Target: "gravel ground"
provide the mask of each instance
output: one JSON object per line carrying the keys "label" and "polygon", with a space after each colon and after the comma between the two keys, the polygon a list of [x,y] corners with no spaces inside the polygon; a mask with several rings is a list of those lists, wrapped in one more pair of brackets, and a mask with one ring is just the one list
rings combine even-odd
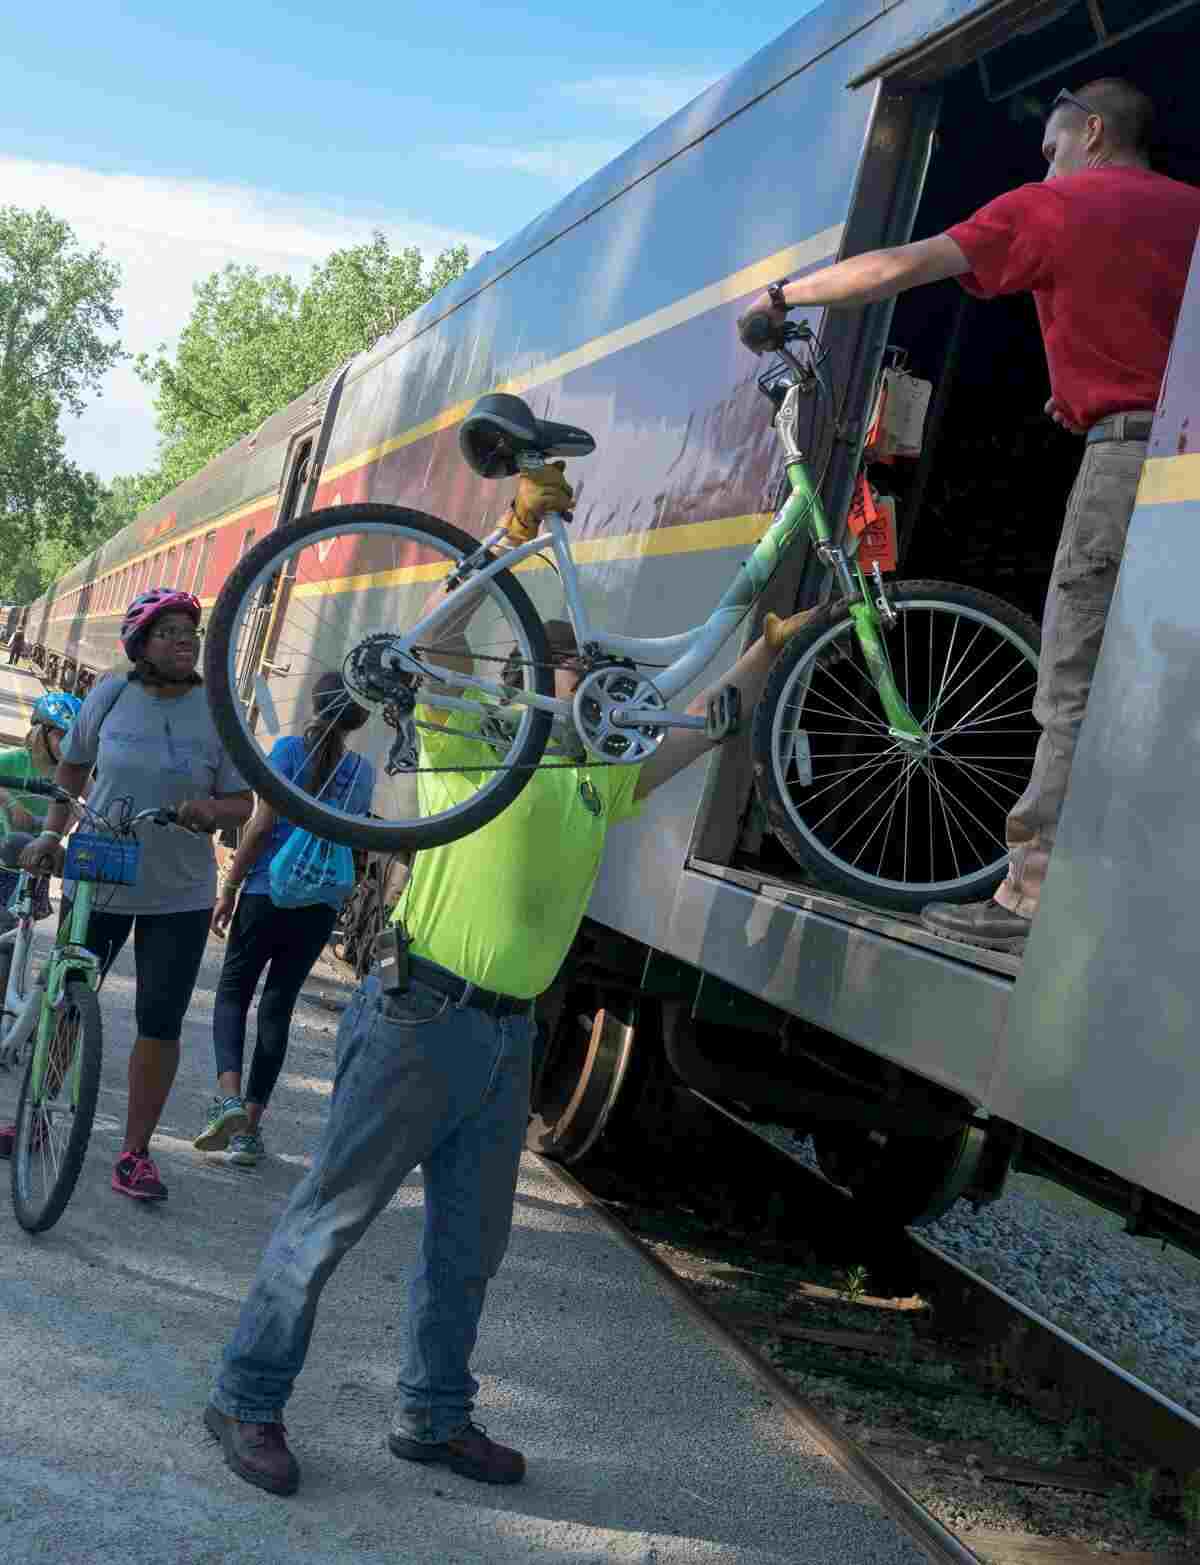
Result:
{"label": "gravel ground", "polygon": [[961,1201],[944,1218],[920,1230],[924,1238],[1196,1414],[1200,1416],[1200,1266],[1190,1256],[1122,1233],[1119,1219],[1027,1176],[1016,1176],[1002,1199],[978,1211]]}
{"label": "gravel ground", "polygon": [[[920,1229],[923,1238],[1200,1417],[1200,1261],[1182,1252],[1124,1233],[1120,1218],[1047,1181],[1017,1174],[999,1200],[978,1210],[961,1200],[941,1219]],[[819,1168],[810,1137],[799,1141],[780,1127],[761,1127],[810,1167]]]}
{"label": "gravel ground", "polygon": [[[599,1225],[536,1159],[523,1162],[511,1251],[490,1291],[477,1358],[482,1382],[479,1412],[495,1437],[521,1445],[530,1460],[527,1482],[505,1491],[392,1459],[385,1446],[404,1305],[402,1278],[423,1221],[420,1177],[411,1177],[327,1285],[307,1366],[288,1409],[288,1431],[304,1473],[300,1494],[283,1501],[251,1488],[229,1473],[199,1424],[212,1373],[280,1207],[307,1164],[331,1088],[336,1001],[346,992],[329,971],[314,975],[296,1015],[288,1060],[265,1126],[271,1157],[251,1173],[191,1150],[212,1088],[211,999],[221,948],[213,941],[185,1029],[183,1065],[153,1149],[171,1193],[166,1207],[148,1210],[112,1194],[108,1180],[124,1114],[131,1029],[131,957],[124,955],[102,994],[106,1038],[99,1111],[80,1185],[60,1224],[34,1242],[19,1230],[3,1199],[0,1217],[0,1561],[54,1560],[59,1565],[490,1565],[534,1559],[550,1565],[700,1565],[920,1565],[921,1553],[814,1448],[676,1305],[635,1256]],[[11,1110],[16,1084],[0,1076],[0,1117]]]}

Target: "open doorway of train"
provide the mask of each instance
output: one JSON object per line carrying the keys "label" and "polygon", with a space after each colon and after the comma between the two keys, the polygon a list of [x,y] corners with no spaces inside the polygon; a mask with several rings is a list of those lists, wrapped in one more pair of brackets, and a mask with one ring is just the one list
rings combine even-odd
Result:
{"label": "open doorway of train", "polygon": [[[1034,303],[1029,294],[984,302],[970,298],[954,281],[915,290],[897,300],[887,338],[910,372],[933,386],[920,458],[868,470],[873,484],[896,499],[900,578],[952,581],[995,594],[1039,622],[1068,495],[1082,456],[1082,441],[1056,427],[1043,412],[1050,386]],[[942,95],[938,127],[913,230],[914,240],[938,234],[1008,189],[1045,177],[1041,134],[1055,94],[1103,76],[1126,77],[1151,95],[1158,109],[1154,167],[1173,177],[1200,185],[1200,114],[1180,61],[1191,57],[1200,3],[1157,5],[1127,0],[1080,0],[1036,32],[1016,35],[985,56],[959,66],[934,89]],[[734,862],[797,885],[807,878],[769,831],[749,831]],[[1097,34],[1097,21],[1107,25],[1107,44]]]}

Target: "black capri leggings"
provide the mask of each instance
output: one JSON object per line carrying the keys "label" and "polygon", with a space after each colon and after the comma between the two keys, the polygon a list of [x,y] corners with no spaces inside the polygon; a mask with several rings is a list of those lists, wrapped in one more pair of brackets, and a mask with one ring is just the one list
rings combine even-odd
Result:
{"label": "black capri leggings", "polygon": [[242,1072],[248,1012],[260,977],[268,969],[257,1013],[257,1041],[244,1099],[266,1107],[285,1059],[292,1013],[303,983],[331,935],[338,915],[331,906],[317,905],[288,909],[277,908],[268,895],[242,893],[238,901],[214,1004],[214,1039],[217,1073]]}
{"label": "black capri leggings", "polygon": [[88,946],[100,957],[105,976],[133,930],[136,974],[135,1012],[138,1035],[166,1042],[179,1041],[183,1020],[189,1006],[204,953],[213,910],[205,909],[172,913],[135,915],[93,910],[89,923]]}

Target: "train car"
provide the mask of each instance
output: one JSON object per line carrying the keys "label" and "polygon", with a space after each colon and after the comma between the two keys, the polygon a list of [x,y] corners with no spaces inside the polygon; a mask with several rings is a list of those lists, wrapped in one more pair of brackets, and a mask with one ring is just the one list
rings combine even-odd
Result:
{"label": "train car", "polygon": [[[877,246],[936,233],[1007,188],[1041,177],[1041,126],[1057,88],[1100,75],[1128,75],[1153,94],[1166,130],[1158,164],[1181,179],[1200,177],[1194,106],[1179,66],[1196,34],[1196,0],[829,0],[494,252],[380,342],[228,451],[65,577],[29,611],[28,637],[49,674],[83,683],[114,661],[120,607],[146,584],[187,585],[209,605],[236,561],[263,531],[308,510],[361,499],[413,506],[483,535],[508,497],[474,478],[459,458],[456,428],[479,393],[500,388],[525,395],[540,414],[589,428],[599,453],[572,475],[581,487],[572,536],[592,609],[614,633],[671,635],[702,619],[773,512],[782,471],[750,359],[733,330],[742,302],[769,282]],[[1184,536],[1200,510],[1200,458],[1189,451],[1200,412],[1200,303],[1194,278],[1155,440],[1112,630],[1046,898],[1023,964],[928,935],[914,919],[852,901],[808,880],[781,849],[754,803],[747,743],[738,738],[654,797],[641,820],[615,834],[579,945],[543,1012],[546,1037],[530,1140],[571,1160],[682,1081],[754,1118],[810,1131],[825,1169],[872,1208],[906,1220],[995,1194],[1013,1162],[1060,1179],[1127,1214],[1130,1228],[1200,1245],[1200,1177],[1191,1141],[1200,1095],[1188,1037],[1196,987],[1187,845],[1197,816],[1187,770],[1155,747],[1194,729]],[[844,534],[883,366],[901,361],[933,387],[919,458],[895,487],[902,571],[982,586],[1037,615],[1080,448],[1042,419],[1047,377],[1031,301],[976,303],[950,282],[866,309],[818,318],[837,405],[808,432],[827,510]],[[758,612],[819,601],[826,569],[803,550],[780,570]],[[1153,898],[1147,863],[1174,921],[1112,910],[1126,874]],[[1136,692],[1140,722],[1121,733],[1120,767],[1105,748],[1119,703]],[[543,612],[556,608],[551,572],[526,577]]]}

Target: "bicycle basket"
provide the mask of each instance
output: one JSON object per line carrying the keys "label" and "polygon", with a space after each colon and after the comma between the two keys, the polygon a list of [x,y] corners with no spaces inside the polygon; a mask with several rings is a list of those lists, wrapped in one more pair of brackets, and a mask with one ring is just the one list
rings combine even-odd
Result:
{"label": "bicycle basket", "polygon": [[114,885],[133,885],[137,884],[141,845],[135,838],[113,838],[91,833],[77,832],[69,836],[63,873],[64,879]]}

